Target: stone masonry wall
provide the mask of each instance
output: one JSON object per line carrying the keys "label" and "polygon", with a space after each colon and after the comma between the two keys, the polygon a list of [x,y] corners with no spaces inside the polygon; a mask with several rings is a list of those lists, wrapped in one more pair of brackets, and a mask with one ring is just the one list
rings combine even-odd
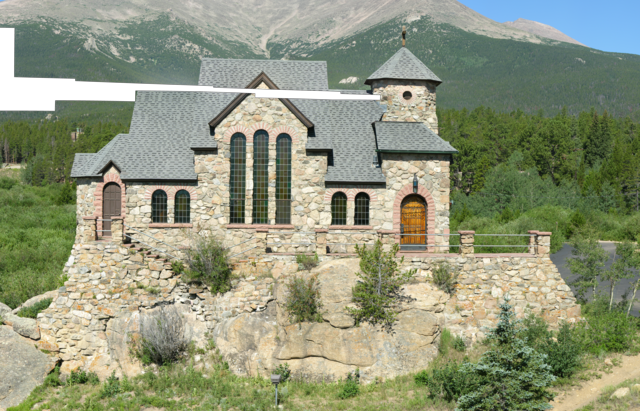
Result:
{"label": "stone masonry wall", "polygon": [[[381,95],[381,104],[387,104],[387,111],[383,117],[383,121],[423,122],[438,135],[438,121],[436,113],[436,86],[433,82],[404,80],[378,80],[373,82],[372,86],[373,94],[377,94]],[[411,93],[411,97],[407,100],[402,96],[406,92]]]}

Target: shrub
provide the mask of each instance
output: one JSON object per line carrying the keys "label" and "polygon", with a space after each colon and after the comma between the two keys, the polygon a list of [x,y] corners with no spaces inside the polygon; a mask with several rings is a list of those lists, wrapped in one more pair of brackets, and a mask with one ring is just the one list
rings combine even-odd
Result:
{"label": "shrub", "polygon": [[366,321],[373,325],[380,324],[389,331],[396,318],[398,305],[408,298],[401,295],[401,287],[412,279],[417,270],[413,269],[402,273],[398,268],[404,262],[404,256],[399,263],[394,259],[400,247],[395,243],[389,252],[383,252],[382,243],[378,240],[372,248],[356,246],[356,251],[360,258],[360,271],[357,275],[359,279],[353,290],[352,302],[357,306],[353,308],[349,307],[345,309],[353,316],[357,324]]}
{"label": "shrub", "polygon": [[75,183],[71,184],[66,184],[66,183],[62,185],[62,189],[60,189],[54,200],[54,203],[59,206],[69,204],[76,204],[76,188],[77,188]]}
{"label": "shrub", "polygon": [[351,398],[356,396],[359,394],[360,374],[359,369],[357,369],[353,372],[349,372],[338,394],[338,398],[343,399]]}
{"label": "shrub", "polygon": [[216,238],[200,234],[195,234],[191,240],[192,245],[186,252],[188,269],[186,273],[187,278],[191,281],[202,283],[207,285],[212,293],[223,293],[229,290],[231,287],[230,281],[232,272],[228,259],[228,252]]}
{"label": "shrub", "polygon": [[296,255],[296,260],[297,264],[302,265],[305,271],[306,270],[310,270],[315,267],[318,266],[319,262],[319,258],[316,252],[314,255],[312,256],[304,254],[300,254]]}
{"label": "shrub", "polygon": [[31,318],[35,319],[40,312],[46,309],[50,306],[52,302],[52,298],[46,298],[37,302],[30,306],[21,308],[17,313],[18,317]]}
{"label": "shrub", "polygon": [[285,301],[285,309],[293,322],[323,322],[321,311],[322,307],[321,298],[316,277],[312,276],[306,280],[300,277],[294,276],[289,281],[287,285],[288,292]]}
{"label": "shrub", "polygon": [[101,398],[114,397],[118,394],[122,392],[119,379],[115,375],[115,370],[105,381],[102,388],[101,393]]}
{"label": "shrub", "polygon": [[97,375],[93,372],[88,373],[83,370],[73,370],[69,376],[66,381],[67,386],[90,383],[91,385],[95,385],[99,384],[99,379]]}
{"label": "shrub", "polygon": [[174,306],[162,307],[154,312],[142,315],[140,321],[140,331],[141,337],[137,347],[134,347],[134,352],[145,364],[154,363],[161,365],[167,364],[175,361],[182,357],[188,347],[189,340],[185,331],[185,323],[183,318]]}
{"label": "shrub", "polygon": [[472,373],[464,372],[461,368],[461,364],[454,361],[449,361],[442,367],[431,370],[433,371],[424,370],[418,373],[414,378],[417,384],[427,386],[430,398],[442,397],[446,402],[454,401],[471,391],[475,385],[476,378]]}
{"label": "shrub", "polygon": [[46,387],[55,387],[63,385],[63,384],[60,378],[60,367],[56,366],[52,372],[45,377],[43,385]]}
{"label": "shrub", "polygon": [[172,261],[171,264],[171,268],[172,270],[176,275],[184,273],[185,269],[184,264],[180,261]]}
{"label": "shrub", "polygon": [[521,330],[509,303],[509,298],[507,294],[501,308],[500,319],[496,328],[489,336],[489,342],[493,345],[481,358],[477,364],[465,363],[460,368],[460,372],[470,374],[476,379],[472,390],[460,397],[457,404],[457,409],[461,411],[468,410],[543,410],[551,408],[549,402],[554,396],[547,388],[556,380],[551,371],[551,367],[545,363],[545,356],[526,344],[521,335]]}
{"label": "shrub", "polygon": [[448,264],[445,262],[437,265],[432,271],[432,280],[435,285],[443,291],[449,294],[455,293],[455,287],[458,281],[459,273],[455,270]]}
{"label": "shrub", "polygon": [[625,352],[637,349],[637,319],[633,317],[627,317],[626,312],[618,306],[609,311],[609,302],[607,298],[599,296],[593,302],[583,305],[583,314],[586,319],[586,324],[580,324],[581,330],[581,342],[587,351],[596,354],[603,352]]}
{"label": "shrub", "polygon": [[285,364],[280,364],[273,370],[273,374],[276,374],[281,376],[281,378],[280,382],[283,383],[287,381],[288,381],[291,376],[291,371],[290,371],[288,363],[283,363]]}
{"label": "shrub", "polygon": [[455,336],[453,342],[453,348],[456,350],[460,352],[464,352],[466,349],[466,345],[464,340],[462,336]]}
{"label": "shrub", "polygon": [[0,177],[0,189],[9,190],[14,186],[18,184],[18,180],[12,178],[6,177]]}

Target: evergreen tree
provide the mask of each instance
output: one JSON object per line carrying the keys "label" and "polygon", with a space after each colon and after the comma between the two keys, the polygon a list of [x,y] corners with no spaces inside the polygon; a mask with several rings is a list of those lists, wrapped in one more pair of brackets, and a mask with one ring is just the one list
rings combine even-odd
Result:
{"label": "evergreen tree", "polygon": [[548,403],[555,396],[547,388],[556,380],[551,371],[551,367],[545,363],[546,355],[538,353],[521,338],[521,333],[507,294],[504,301],[500,306],[500,317],[497,327],[489,336],[492,346],[481,358],[478,363],[466,363],[462,365],[461,372],[470,374],[476,377],[474,390],[458,398],[456,411],[517,411],[524,410],[533,411],[546,410],[553,407]]}

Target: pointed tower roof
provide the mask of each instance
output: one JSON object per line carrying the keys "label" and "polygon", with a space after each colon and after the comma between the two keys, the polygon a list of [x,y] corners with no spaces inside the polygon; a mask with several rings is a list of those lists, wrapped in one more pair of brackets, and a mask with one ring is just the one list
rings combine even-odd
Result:
{"label": "pointed tower roof", "polygon": [[435,82],[438,84],[443,83],[427,66],[405,47],[404,46],[368,78],[366,79],[365,84],[371,85],[373,80],[387,79],[410,80],[423,80]]}

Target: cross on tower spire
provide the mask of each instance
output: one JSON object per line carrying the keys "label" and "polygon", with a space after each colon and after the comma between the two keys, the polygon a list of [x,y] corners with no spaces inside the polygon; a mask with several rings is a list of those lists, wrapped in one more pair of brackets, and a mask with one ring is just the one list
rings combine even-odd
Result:
{"label": "cross on tower spire", "polygon": [[406,27],[404,26],[402,26],[402,47],[405,47],[406,45]]}

